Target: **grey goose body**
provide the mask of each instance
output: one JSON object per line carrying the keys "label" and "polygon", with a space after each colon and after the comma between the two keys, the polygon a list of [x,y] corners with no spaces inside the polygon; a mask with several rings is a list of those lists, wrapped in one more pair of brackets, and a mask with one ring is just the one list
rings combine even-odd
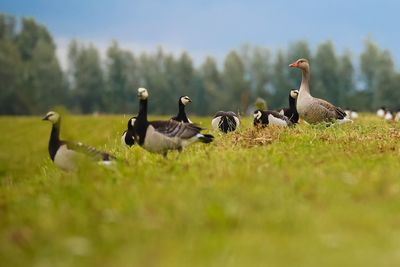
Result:
{"label": "grey goose body", "polygon": [[84,154],[97,161],[101,162],[105,164],[109,164],[115,157],[106,152],[100,151],[92,147],[79,143],[69,142],[71,141],[59,140],[60,132],[61,118],[59,114],[53,111],[49,111],[43,119],[52,122],[52,127],[48,147],[49,155],[54,164],[61,169],[68,171],[76,169],[76,163],[75,161],[77,153]]}
{"label": "grey goose body", "polygon": [[255,110],[253,116],[254,116],[253,125],[257,127],[258,126],[265,127],[269,125],[273,125],[277,126],[284,127],[292,126],[293,124],[287,117],[276,111],[268,110],[270,111]]}
{"label": "grey goose body", "polygon": [[138,116],[135,122],[134,129],[135,142],[148,151],[165,155],[171,150],[176,150],[180,151],[187,145],[197,142],[207,143],[212,142],[214,137],[210,135],[200,133],[203,129],[193,124],[189,123],[178,122],[174,120],[164,121],[155,121],[149,122],[147,119],[148,91],[144,88],[138,88],[138,98],[140,99]]}
{"label": "grey goose body", "polygon": [[214,116],[211,123],[213,128],[213,129],[223,131],[221,132],[226,133],[234,131],[239,127],[240,123],[239,117],[233,112],[231,111],[218,111]]}
{"label": "grey goose body", "polygon": [[288,66],[295,68],[299,68],[302,72],[302,79],[297,100],[296,108],[301,118],[307,122],[312,124],[324,122],[334,122],[338,120],[340,122],[348,122],[352,120],[346,119],[346,113],[339,107],[333,105],[325,100],[313,97],[310,93],[309,83],[310,79],[310,67],[308,61],[305,59],[300,59]]}

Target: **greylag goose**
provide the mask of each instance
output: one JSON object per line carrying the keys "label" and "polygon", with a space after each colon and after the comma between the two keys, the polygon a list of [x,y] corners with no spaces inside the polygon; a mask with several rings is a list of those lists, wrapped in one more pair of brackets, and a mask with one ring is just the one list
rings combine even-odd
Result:
{"label": "greylag goose", "polygon": [[257,127],[258,126],[265,127],[269,125],[274,125],[284,127],[292,126],[293,124],[287,117],[283,115],[276,111],[269,111],[255,110],[253,116],[254,116],[253,125]]}
{"label": "greylag goose", "polygon": [[49,142],[48,147],[48,151],[51,159],[57,167],[63,170],[70,171],[76,169],[76,165],[75,160],[77,153],[82,153],[103,164],[107,165],[111,163],[111,161],[116,159],[115,157],[106,152],[99,151],[92,147],[83,144],[79,142],[77,143],[69,142],[71,141],[59,140],[60,132],[61,116],[56,112],[50,110],[42,120],[49,121],[52,123],[52,128]]}
{"label": "greylag goose", "polygon": [[212,125],[213,129],[223,131],[221,132],[226,133],[234,131],[239,127],[240,123],[239,117],[233,112],[231,111],[226,111],[228,112],[222,111],[218,111],[214,116],[212,120]]}
{"label": "greylag goose", "polygon": [[290,91],[289,96],[289,108],[284,108],[280,110],[279,109],[279,113],[287,117],[291,122],[295,124],[298,123],[299,117],[299,115],[297,111],[296,104],[297,99],[299,91],[295,89],[294,89]]}
{"label": "greylag goose", "polygon": [[192,122],[187,116],[185,111],[185,107],[187,104],[192,102],[192,100],[187,96],[181,96],[178,101],[179,110],[177,116],[171,118],[171,120],[187,123],[192,123]]}
{"label": "greylag goose", "polygon": [[350,122],[352,121],[346,118],[346,114],[341,108],[337,107],[326,101],[321,99],[312,97],[310,93],[309,83],[310,79],[310,67],[308,61],[305,59],[298,59],[297,61],[289,65],[289,67],[301,69],[302,73],[302,79],[296,106],[299,114],[301,118],[307,122],[312,124],[324,122],[331,122],[338,121],[339,123]]}
{"label": "greylag goose", "polygon": [[187,145],[197,142],[208,143],[212,142],[214,137],[212,135],[199,133],[204,130],[194,124],[178,122],[173,120],[165,121],[153,121],[149,122],[147,118],[148,92],[145,88],[138,88],[139,108],[139,112],[135,122],[133,132],[134,132],[135,142],[145,149],[150,152],[163,154],[165,157],[169,150],[177,150],[180,152]]}

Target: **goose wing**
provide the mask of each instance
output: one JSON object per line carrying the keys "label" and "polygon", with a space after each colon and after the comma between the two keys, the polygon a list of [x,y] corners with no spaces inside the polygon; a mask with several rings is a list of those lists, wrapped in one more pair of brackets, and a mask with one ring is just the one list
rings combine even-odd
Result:
{"label": "goose wing", "polygon": [[168,137],[177,137],[183,139],[188,139],[194,136],[199,133],[202,129],[202,128],[194,124],[186,123],[182,123],[172,120],[168,120],[170,121],[154,121],[150,122],[150,125],[152,125],[156,131]]}
{"label": "goose wing", "polygon": [[337,107],[330,103],[326,101],[321,99],[315,98],[316,102],[321,106],[322,106],[331,112],[332,112],[336,115],[336,119],[344,119],[346,116],[346,114],[344,110],[343,110],[339,107]]}
{"label": "goose wing", "polygon": [[77,152],[85,154],[90,157],[96,160],[103,161],[108,161],[116,159],[114,156],[106,152],[100,151],[93,147],[83,144],[79,142],[78,143],[66,141],[63,142],[67,145],[67,149],[73,150]]}

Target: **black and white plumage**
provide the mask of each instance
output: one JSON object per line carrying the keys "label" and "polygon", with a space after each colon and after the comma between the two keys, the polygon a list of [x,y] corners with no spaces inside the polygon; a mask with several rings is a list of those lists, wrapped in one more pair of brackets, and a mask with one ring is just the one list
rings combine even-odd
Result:
{"label": "black and white plumage", "polygon": [[187,116],[185,110],[185,106],[193,101],[187,96],[181,96],[178,101],[178,105],[179,109],[177,116],[172,117],[171,120],[187,123],[192,123],[192,122]]}
{"label": "black and white plumage", "polygon": [[106,152],[100,151],[94,148],[83,144],[79,142],[78,143],[62,140],[59,139],[60,133],[60,129],[61,119],[60,115],[56,112],[50,110],[43,119],[52,122],[52,128],[48,148],[49,154],[51,159],[55,165],[64,170],[68,171],[76,169],[75,158],[77,153],[81,153],[86,155],[90,157],[95,160],[107,165],[111,163],[111,161],[115,159],[115,157]]}
{"label": "black and white plumage", "polygon": [[155,153],[159,153],[165,156],[169,150],[176,150],[180,151],[187,145],[197,142],[209,143],[213,141],[214,136],[207,134],[202,134],[200,133],[203,129],[194,124],[178,122],[173,120],[165,121],[155,121],[149,122],[147,118],[148,92],[145,88],[138,88],[138,98],[140,99],[138,115],[134,125],[134,130],[135,142],[148,151]]}
{"label": "black and white plumage", "polygon": [[383,106],[381,107],[377,110],[376,114],[378,117],[385,118],[385,116],[387,112],[388,111],[386,107]]}
{"label": "black and white plumage", "polygon": [[299,91],[295,89],[294,89],[290,91],[289,96],[289,108],[284,108],[280,110],[279,109],[279,113],[287,117],[291,122],[295,124],[298,123],[299,117],[296,106],[297,96],[298,98]]}
{"label": "black and white plumage", "polygon": [[253,125],[256,126],[260,126],[264,127],[270,125],[274,125],[284,127],[292,126],[293,124],[287,117],[283,115],[276,111],[270,111],[272,110],[266,111],[256,110],[253,115],[254,117]]}
{"label": "black and white plumage", "polygon": [[352,120],[358,119],[359,116],[357,111],[349,109],[348,107],[346,110],[345,108],[346,117]]}
{"label": "black and white plumage", "polygon": [[239,127],[240,123],[240,121],[238,117],[234,112],[230,111],[218,111],[214,116],[211,123],[213,128],[213,129],[223,131],[221,132],[226,133],[234,131]]}
{"label": "black and white plumage", "polygon": [[394,112],[390,110],[386,110],[384,117],[384,120],[389,121],[393,121],[396,115],[395,112]]}
{"label": "black and white plumage", "polygon": [[133,127],[135,123],[136,119],[136,116],[129,119],[127,125],[127,130],[125,130],[121,138],[121,141],[122,145],[128,146],[130,147],[134,145],[135,144],[134,137]]}

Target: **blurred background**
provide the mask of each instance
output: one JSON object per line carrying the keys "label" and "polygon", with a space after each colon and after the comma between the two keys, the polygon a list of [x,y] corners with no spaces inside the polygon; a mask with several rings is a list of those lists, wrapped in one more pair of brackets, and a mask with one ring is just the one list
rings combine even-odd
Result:
{"label": "blurred background", "polygon": [[312,72],[312,95],[323,97],[337,105],[363,111],[371,111],[383,105],[396,110],[400,105],[400,74],[395,63],[400,59],[398,24],[399,1],[353,1],[335,0],[328,3],[316,0],[292,1],[109,1],[74,0],[64,1],[39,0],[35,1],[0,1],[0,114],[41,114],[56,106],[61,106],[75,113],[137,113],[136,88],[147,87],[151,95],[150,112],[156,114],[176,114],[176,103],[180,95],[189,95],[193,101],[189,112],[206,116],[224,108],[245,113],[258,97],[265,99],[269,108],[286,107],[289,90],[300,86],[301,72],[289,68],[288,64],[300,57],[310,59]]}

